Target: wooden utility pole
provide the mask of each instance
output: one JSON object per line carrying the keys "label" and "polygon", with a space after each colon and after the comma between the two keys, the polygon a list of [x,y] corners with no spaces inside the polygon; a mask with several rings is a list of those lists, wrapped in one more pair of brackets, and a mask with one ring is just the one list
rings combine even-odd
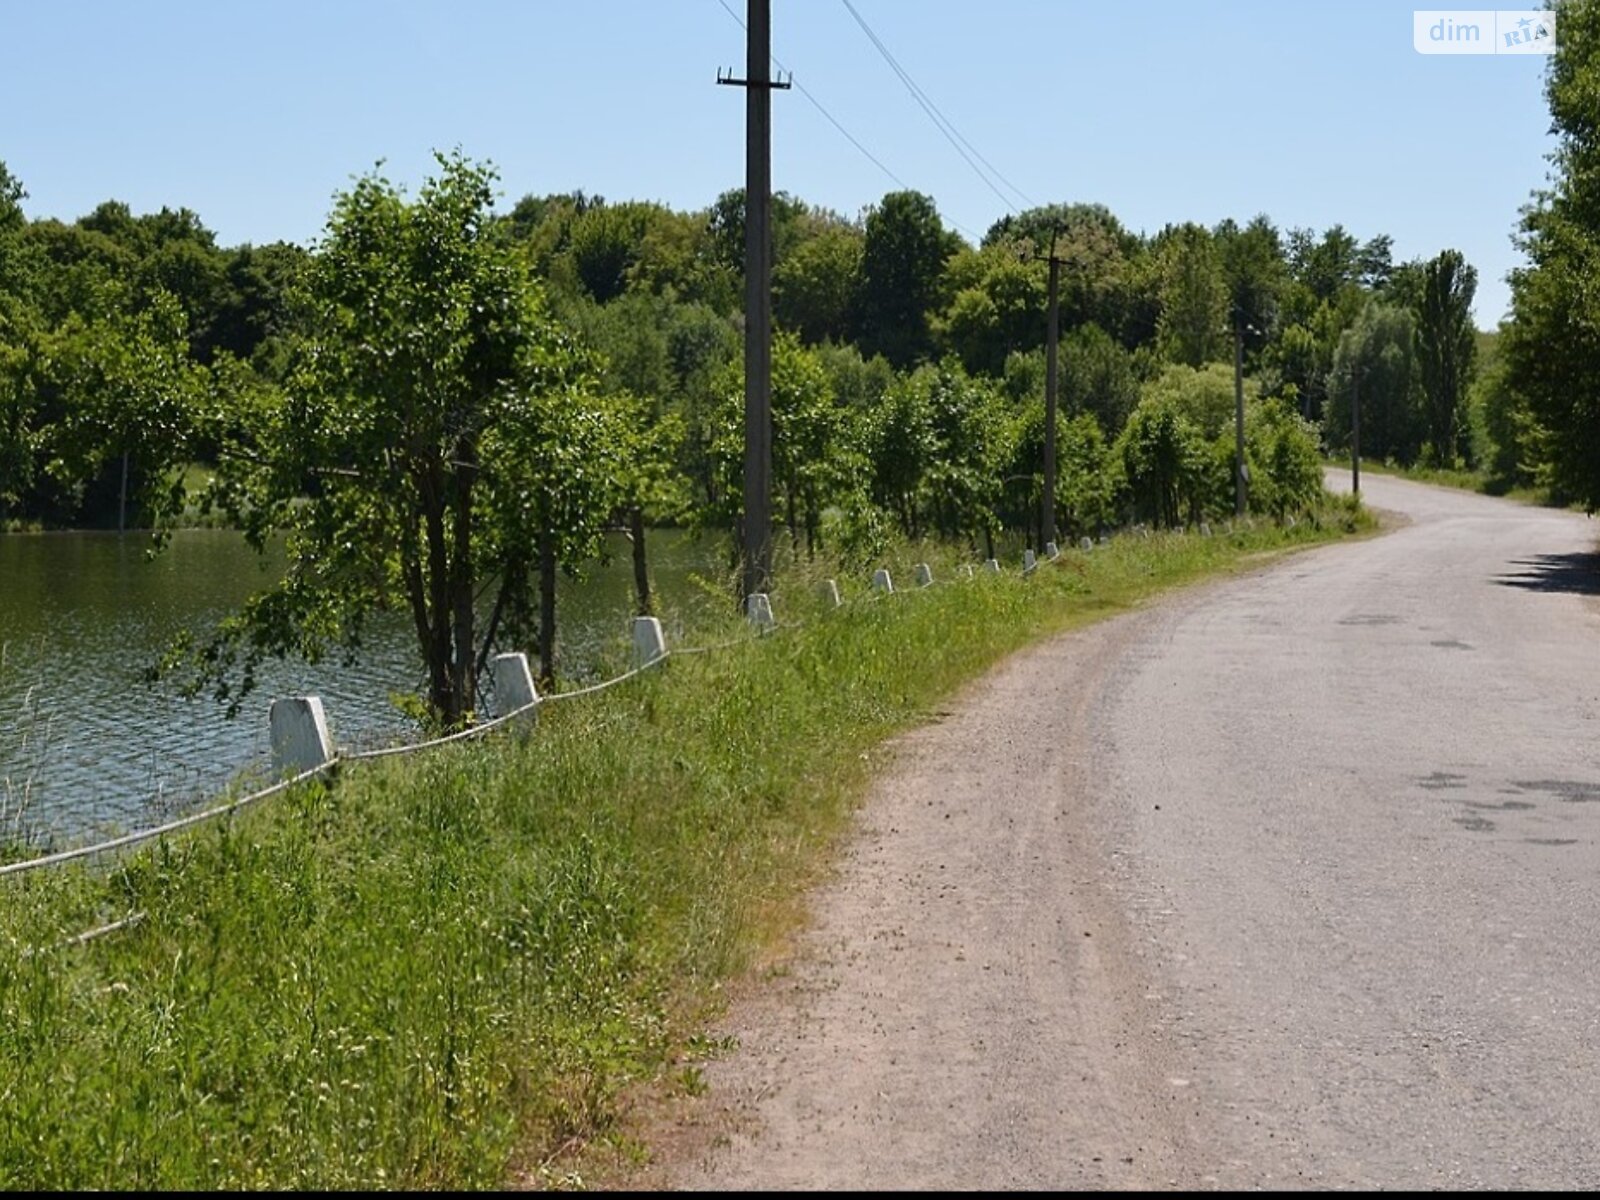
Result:
{"label": "wooden utility pole", "polygon": [[1248,487],[1245,447],[1243,371],[1243,327],[1236,321],[1234,327],[1236,422],[1236,460],[1235,464],[1236,484],[1236,518],[1243,518],[1247,509]]}
{"label": "wooden utility pole", "polygon": [[1046,408],[1044,451],[1044,484],[1043,489],[1040,551],[1056,540],[1056,502],[1058,383],[1059,307],[1059,273],[1060,261],[1055,254],[1056,236],[1053,232],[1049,258],[1047,344]]}
{"label": "wooden utility pole", "polygon": [[745,451],[743,513],[743,564],[742,597],[769,590],[771,567],[771,126],[770,91],[791,86],[771,79],[770,0],[747,0],[747,74],[744,80],[718,74],[718,83],[747,89],[747,133],[745,205],[746,242],[745,349]]}
{"label": "wooden utility pole", "polygon": [[1360,381],[1359,372],[1352,373],[1352,490],[1354,495],[1359,496],[1360,492]]}

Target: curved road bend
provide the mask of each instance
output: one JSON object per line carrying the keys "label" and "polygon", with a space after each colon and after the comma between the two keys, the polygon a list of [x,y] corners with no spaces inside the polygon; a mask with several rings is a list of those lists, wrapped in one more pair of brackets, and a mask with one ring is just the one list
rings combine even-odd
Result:
{"label": "curved road bend", "polygon": [[1593,1187],[1600,1183],[1600,631],[1595,524],[1581,517],[1369,475],[1367,501],[1410,518],[1388,536],[1315,550],[1019,654],[961,697],[940,722],[899,739],[836,879],[815,897],[815,925],[789,974],[728,1015],[742,1048],[712,1067],[698,1131],[665,1154],[667,1183],[700,1187]]}

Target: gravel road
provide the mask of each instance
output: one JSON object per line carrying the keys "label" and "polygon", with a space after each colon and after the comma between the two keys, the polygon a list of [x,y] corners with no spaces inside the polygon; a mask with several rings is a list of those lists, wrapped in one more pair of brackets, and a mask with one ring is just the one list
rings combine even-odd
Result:
{"label": "gravel road", "polygon": [[1368,475],[1367,502],[1408,519],[1385,537],[1322,548],[1043,645],[1014,658],[957,699],[942,720],[897,740],[836,877],[814,897],[814,923],[784,974],[733,1005],[725,1025],[741,1048],[707,1069],[711,1096],[668,1143],[660,1182],[683,1187],[1594,1187],[1600,1184],[1600,672],[1600,527],[1581,517]]}

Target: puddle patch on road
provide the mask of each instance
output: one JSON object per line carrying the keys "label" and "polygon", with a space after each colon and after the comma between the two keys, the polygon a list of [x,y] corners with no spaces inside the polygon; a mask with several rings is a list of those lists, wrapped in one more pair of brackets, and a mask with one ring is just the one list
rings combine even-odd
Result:
{"label": "puddle patch on road", "polygon": [[1454,638],[1430,641],[1430,645],[1437,648],[1471,651],[1475,649],[1472,645]]}
{"label": "puddle patch on road", "polygon": [[1474,832],[1486,832],[1493,831],[1496,827],[1496,823],[1484,817],[1474,816],[1466,816],[1453,819],[1456,824],[1467,830]]}
{"label": "puddle patch on road", "polygon": [[1578,839],[1550,838],[1525,838],[1524,841],[1529,844],[1545,846],[1567,846],[1577,844]]}
{"label": "puddle patch on road", "polygon": [[1466,777],[1460,774],[1436,771],[1427,776],[1419,777],[1416,781],[1418,786],[1430,790],[1460,789],[1466,787]]}

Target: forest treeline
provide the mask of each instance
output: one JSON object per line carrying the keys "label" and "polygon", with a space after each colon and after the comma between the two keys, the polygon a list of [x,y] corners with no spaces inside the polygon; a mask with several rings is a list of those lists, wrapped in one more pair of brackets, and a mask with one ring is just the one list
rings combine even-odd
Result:
{"label": "forest treeline", "polygon": [[[1492,355],[1477,355],[1468,315],[1475,276],[1458,255],[1395,264],[1388,236],[1359,240],[1344,229],[1279,231],[1266,217],[1133,233],[1102,205],[1057,204],[1000,219],[975,247],[945,225],[930,197],[904,190],[851,219],[780,193],[774,206],[778,511],[799,539],[816,540],[825,510],[867,530],[884,519],[914,536],[925,528],[957,532],[956,504],[939,487],[992,488],[985,504],[996,525],[1029,526],[1041,472],[1048,255],[1061,259],[1063,527],[1091,533],[1136,513],[1166,522],[1228,507],[1232,478],[1220,440],[1231,411],[1233,329],[1241,328],[1254,422],[1304,438],[1308,434],[1335,450],[1348,440],[1351,394],[1360,387],[1365,405],[1364,453],[1379,460],[1484,465],[1520,479],[1526,447]],[[148,443],[171,435],[132,394],[285,386],[302,336],[294,289],[316,252],[286,243],[225,248],[190,209],[136,215],[116,200],[73,222],[23,219],[21,182],[0,172],[0,520],[96,525],[113,524],[125,464],[140,495],[163,459]],[[671,429],[670,478],[653,495],[654,520],[728,520],[741,340],[743,193],[734,189],[699,212],[575,193],[525,197],[495,223],[542,283],[552,317],[596,355],[596,392],[632,396]],[[1257,498],[1267,508],[1303,502],[1298,484],[1260,464]],[[1283,456],[1265,432],[1256,453]]]}

